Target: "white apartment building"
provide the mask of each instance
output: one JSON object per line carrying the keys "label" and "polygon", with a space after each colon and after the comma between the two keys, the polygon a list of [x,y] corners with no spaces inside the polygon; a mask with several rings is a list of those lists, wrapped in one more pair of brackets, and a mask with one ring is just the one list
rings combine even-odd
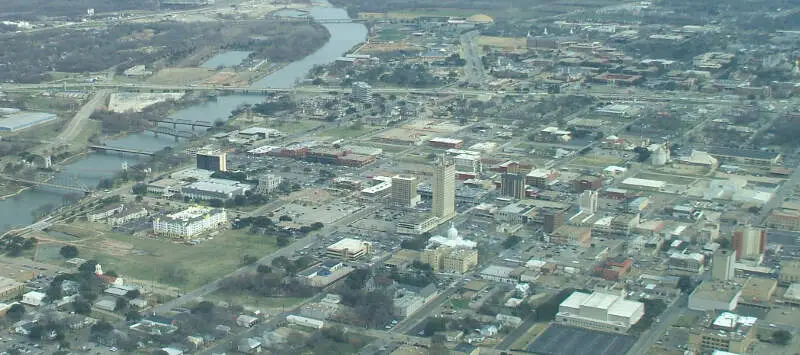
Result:
{"label": "white apartment building", "polygon": [[190,238],[196,235],[209,230],[214,229],[227,222],[227,217],[225,209],[215,209],[204,207],[191,207],[186,210],[162,217],[153,219],[153,230],[155,234],[181,238]]}

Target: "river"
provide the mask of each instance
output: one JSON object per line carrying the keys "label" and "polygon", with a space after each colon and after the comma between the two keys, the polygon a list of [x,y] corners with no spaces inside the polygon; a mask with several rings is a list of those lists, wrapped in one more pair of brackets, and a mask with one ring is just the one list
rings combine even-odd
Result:
{"label": "river", "polygon": [[[314,66],[328,64],[366,39],[367,31],[364,25],[357,23],[335,23],[324,25],[330,33],[330,39],[325,45],[307,57],[287,65],[253,84],[254,88],[291,88],[310,71]],[[0,201],[0,234],[10,229],[28,225],[34,222],[34,212],[48,205],[57,206],[63,204],[64,198],[70,192],[41,188],[28,190],[14,197]],[[91,153],[67,165],[62,166],[59,180],[79,181],[87,186],[95,186],[101,178],[111,176],[120,171],[124,161],[131,165],[145,158],[135,155],[125,155],[110,153]],[[262,101],[260,96],[219,96],[216,101],[210,101],[185,108],[170,116],[177,119],[210,121],[227,120],[231,111],[240,105],[246,103],[253,104]],[[155,151],[177,144],[172,137],[162,135],[157,137],[151,133],[145,132],[106,141],[106,145],[118,147]],[[331,7],[326,3],[310,10],[311,16],[318,20],[331,19],[349,19],[345,10]]]}

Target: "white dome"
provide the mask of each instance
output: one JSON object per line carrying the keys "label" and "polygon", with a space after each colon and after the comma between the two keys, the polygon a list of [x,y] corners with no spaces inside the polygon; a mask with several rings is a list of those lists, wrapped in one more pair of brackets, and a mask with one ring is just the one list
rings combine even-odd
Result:
{"label": "white dome", "polygon": [[458,238],[458,231],[452,223],[447,233],[448,238],[452,240]]}

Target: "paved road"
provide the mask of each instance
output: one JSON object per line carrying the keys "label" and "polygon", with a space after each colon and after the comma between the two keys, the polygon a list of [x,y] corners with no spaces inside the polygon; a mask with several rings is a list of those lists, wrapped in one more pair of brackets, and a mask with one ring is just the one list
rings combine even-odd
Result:
{"label": "paved road", "polygon": [[89,118],[98,106],[105,104],[111,90],[107,89],[101,89],[92,96],[71,119],[67,124],[62,132],[58,135],[54,141],[54,144],[69,144],[83,131]]}
{"label": "paved road", "polygon": [[483,86],[486,81],[486,73],[479,52],[477,43],[478,31],[471,31],[460,36],[460,41],[465,58],[466,64],[464,68],[465,77],[463,78],[464,82],[475,85]]}
{"label": "paved road", "polygon": [[501,342],[497,345],[495,349],[500,350],[508,350],[518,338],[522,336],[537,322],[535,317],[528,317],[521,325],[505,336]]}
{"label": "paved road", "polygon": [[[423,320],[429,316],[444,303],[448,301],[453,294],[458,290],[458,286],[454,285],[443,292],[435,299],[418,310],[412,315],[401,321],[394,327],[386,332],[389,336],[377,339],[363,348],[359,353],[361,355],[371,355],[377,353],[381,347],[388,345],[394,340],[394,335],[401,335],[411,331],[419,325]],[[416,334],[412,334],[409,336],[416,336]]]}
{"label": "paved road", "polygon": [[[600,92],[588,91],[553,94],[545,92],[532,92],[526,93],[508,92],[502,95],[509,96],[515,96],[536,97],[569,95],[574,96],[590,96],[598,99],[619,102],[677,102],[689,104],[721,104],[739,102],[716,96],[694,93],[690,96],[682,96],[678,93],[639,90],[633,93],[621,92]],[[292,88],[263,88],[255,89],[248,87],[181,86],[177,85],[132,84],[110,83],[86,84],[69,84],[65,86],[70,89],[82,90],[105,89],[119,90],[167,92],[174,91],[205,91],[239,93],[251,92],[258,93],[286,92],[308,94],[324,94],[343,91],[342,87],[309,87],[303,86]],[[444,88],[424,89],[392,88],[373,88],[374,93],[391,94],[449,95],[482,96],[491,93],[485,90],[448,87]],[[4,91],[42,90],[63,88],[65,84],[29,84],[23,85],[17,84],[4,86]]]}
{"label": "paved road", "polygon": [[641,334],[636,342],[627,353],[629,355],[637,355],[646,354],[648,349],[653,346],[656,342],[687,310],[686,308],[688,297],[682,294],[679,298],[666,308],[660,317],[660,322],[656,324],[650,329]]}

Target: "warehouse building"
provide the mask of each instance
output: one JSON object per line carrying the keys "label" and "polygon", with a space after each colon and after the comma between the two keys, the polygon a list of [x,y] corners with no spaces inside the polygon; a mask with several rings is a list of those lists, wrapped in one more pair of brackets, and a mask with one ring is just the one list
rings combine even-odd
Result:
{"label": "warehouse building", "polygon": [[21,130],[45,123],[53,121],[57,119],[56,115],[51,113],[35,112],[20,112],[11,110],[9,114],[0,114],[0,132],[13,132]]}
{"label": "warehouse building", "polygon": [[621,186],[624,188],[640,190],[649,191],[663,191],[666,186],[666,182],[658,180],[643,179],[637,178],[627,178],[621,182]]}

